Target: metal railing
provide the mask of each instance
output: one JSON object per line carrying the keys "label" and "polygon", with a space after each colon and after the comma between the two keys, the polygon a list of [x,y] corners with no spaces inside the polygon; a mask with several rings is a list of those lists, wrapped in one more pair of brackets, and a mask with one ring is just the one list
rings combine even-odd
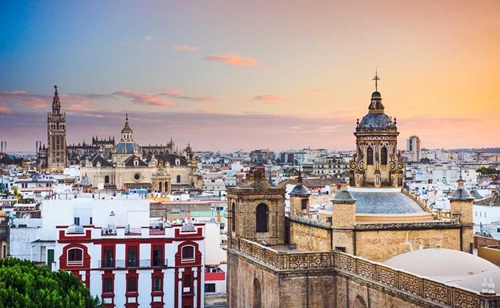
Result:
{"label": "metal railing", "polygon": [[161,259],[157,260],[143,259],[137,260],[133,259],[127,260],[117,260],[110,259],[106,260],[98,260],[98,268],[144,268],[159,267],[163,268],[164,267],[168,267],[168,259]]}

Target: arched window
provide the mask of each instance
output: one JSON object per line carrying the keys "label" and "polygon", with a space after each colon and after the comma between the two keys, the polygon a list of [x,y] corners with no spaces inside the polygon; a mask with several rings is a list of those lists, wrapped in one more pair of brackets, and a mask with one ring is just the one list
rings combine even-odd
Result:
{"label": "arched window", "polygon": [[386,147],[382,147],[381,150],[381,165],[387,165],[387,149]]}
{"label": "arched window", "polygon": [[236,211],[236,206],[234,202],[232,203],[231,212],[232,215],[231,216],[232,219],[231,223],[232,227],[232,231],[235,232],[235,227],[236,223],[235,225]]}
{"label": "arched window", "polygon": [[192,246],[184,246],[182,249],[181,254],[181,258],[183,262],[190,261],[194,261],[194,247]]}
{"label": "arched window", "polygon": [[375,164],[373,162],[373,155],[374,153],[373,148],[369,147],[368,146],[367,153],[367,165],[371,165]]}
{"label": "arched window", "polygon": [[262,203],[257,206],[256,211],[256,232],[268,232],[268,207],[267,205]]}
{"label": "arched window", "polygon": [[69,249],[68,252],[67,262],[68,266],[79,266],[83,265],[83,253],[82,249],[78,248],[72,248],[74,249]]}
{"label": "arched window", "polygon": [[254,278],[253,288],[254,290],[254,294],[253,307],[256,308],[260,308],[262,307],[261,296],[261,287],[260,283],[257,278]]}

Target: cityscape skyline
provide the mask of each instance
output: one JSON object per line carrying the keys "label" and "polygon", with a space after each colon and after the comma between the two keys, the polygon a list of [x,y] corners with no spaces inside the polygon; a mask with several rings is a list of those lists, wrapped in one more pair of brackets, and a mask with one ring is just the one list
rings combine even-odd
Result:
{"label": "cityscape skyline", "polygon": [[354,150],[356,121],[367,113],[371,93],[376,89],[372,79],[377,69],[380,77],[378,88],[382,95],[385,113],[398,119],[399,149],[405,149],[405,140],[412,135],[419,135],[423,148],[497,147],[500,139],[493,128],[500,113],[499,68],[500,44],[494,39],[500,35],[500,2],[486,0],[480,4],[463,1],[426,2],[388,1],[381,5],[375,1],[346,3],[329,1],[291,4],[287,1],[159,2],[122,2],[8,1],[0,3],[0,113],[1,141],[8,141],[8,151],[33,151],[36,140],[47,144],[46,127],[54,90],[52,85],[57,84],[63,112],[67,114],[67,144],[112,136],[118,139],[127,113],[137,143],[141,145],[167,143],[171,138],[179,145],[190,143],[194,150],[214,150],[229,151],[268,148],[274,151],[308,147],[335,150]]}

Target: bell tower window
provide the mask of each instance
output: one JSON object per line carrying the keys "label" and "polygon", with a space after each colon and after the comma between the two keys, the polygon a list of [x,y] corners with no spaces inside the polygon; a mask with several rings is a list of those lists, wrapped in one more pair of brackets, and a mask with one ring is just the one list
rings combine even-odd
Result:
{"label": "bell tower window", "polygon": [[256,232],[268,232],[268,214],[269,216],[268,206],[262,203],[257,206],[256,211]]}

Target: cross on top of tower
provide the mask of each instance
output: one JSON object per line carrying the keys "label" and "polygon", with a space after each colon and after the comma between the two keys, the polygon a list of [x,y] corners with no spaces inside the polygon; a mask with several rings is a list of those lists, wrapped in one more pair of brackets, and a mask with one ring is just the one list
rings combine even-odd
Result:
{"label": "cross on top of tower", "polygon": [[378,91],[378,82],[380,79],[377,74],[377,70],[376,69],[376,74],[374,78],[372,80],[376,81],[375,82],[375,91]]}

